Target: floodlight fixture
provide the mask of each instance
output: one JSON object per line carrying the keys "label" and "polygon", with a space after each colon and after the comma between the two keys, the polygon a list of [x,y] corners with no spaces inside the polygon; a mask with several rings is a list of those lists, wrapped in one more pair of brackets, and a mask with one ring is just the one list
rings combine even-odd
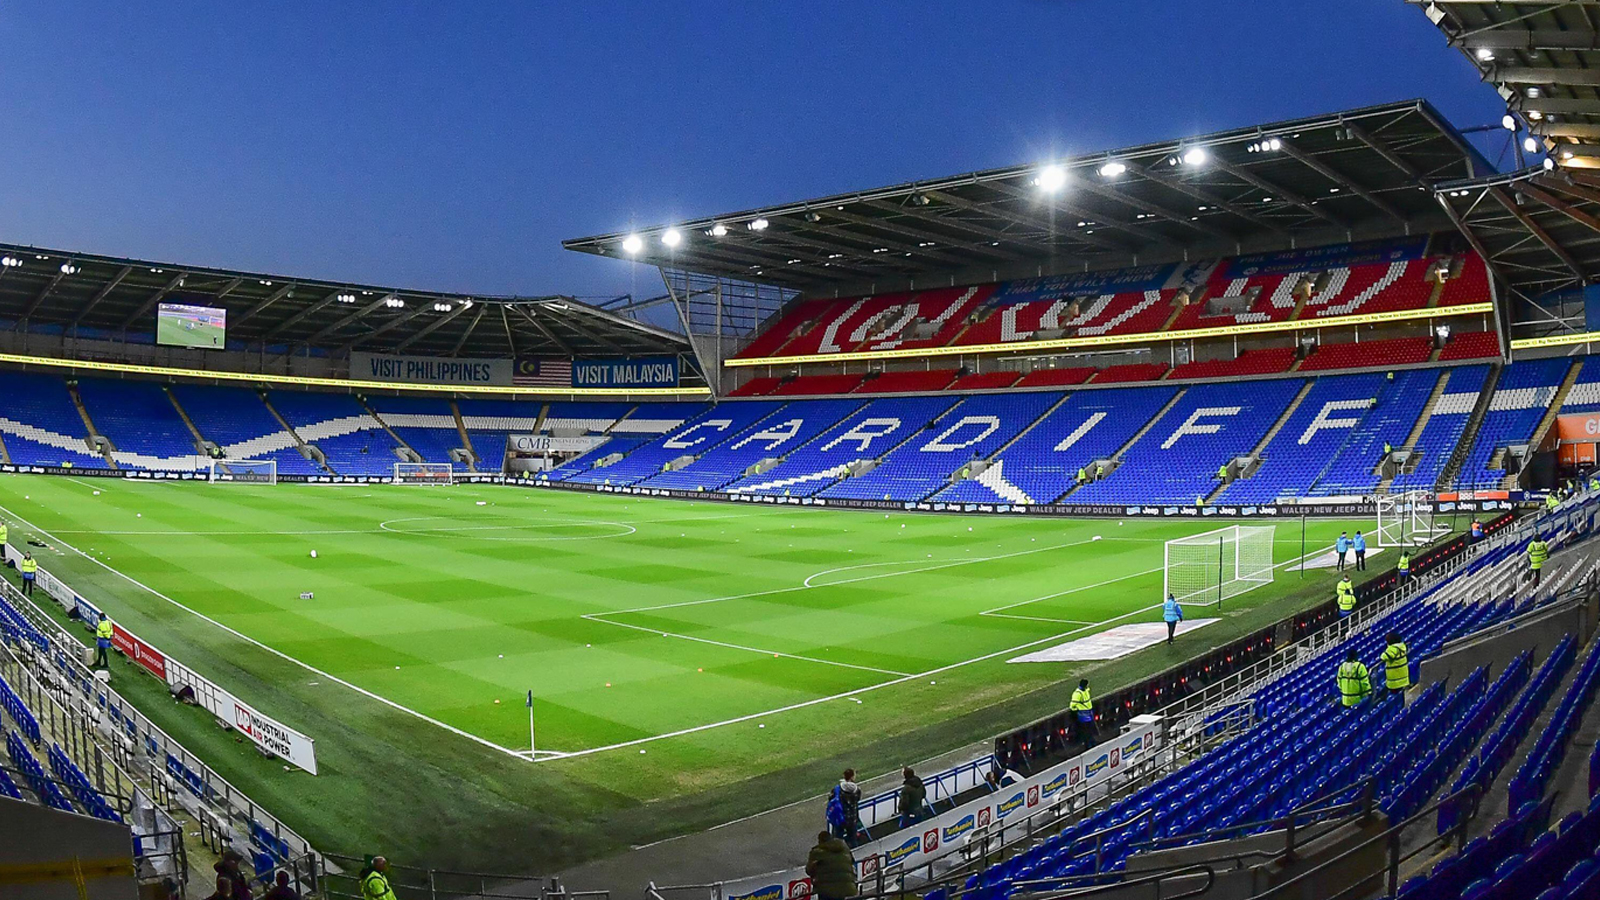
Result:
{"label": "floodlight fixture", "polygon": [[748,223],[748,229],[752,231],[759,232],[766,230],[770,226],[770,222],[765,217],[755,219]]}
{"label": "floodlight fixture", "polygon": [[1196,146],[1184,151],[1181,157],[1183,163],[1190,166],[1199,166],[1204,164],[1208,158],[1208,154],[1204,148]]}
{"label": "floodlight fixture", "polygon": [[662,244],[669,248],[677,248],[683,241],[683,235],[677,228],[669,228],[661,234],[660,239]]}
{"label": "floodlight fixture", "polygon": [[1108,179],[1115,178],[1125,173],[1128,170],[1126,164],[1116,160],[1112,160],[1102,165],[1099,170],[1099,174],[1103,177]]}
{"label": "floodlight fixture", "polygon": [[624,239],[622,243],[622,249],[627,253],[631,255],[637,255],[643,248],[643,240],[638,234],[629,234]]}
{"label": "floodlight fixture", "polygon": [[1479,61],[1486,62],[1494,61],[1495,56],[1492,50],[1487,47],[1480,47],[1475,52],[1476,57]]}
{"label": "floodlight fixture", "polygon": [[1509,112],[1503,116],[1501,121],[1502,127],[1509,131],[1513,131],[1517,130],[1517,124],[1515,119]]}
{"label": "floodlight fixture", "polygon": [[1067,176],[1065,169],[1061,166],[1052,164],[1040,169],[1034,181],[1035,185],[1047,193],[1053,193],[1063,188],[1066,184]]}
{"label": "floodlight fixture", "polygon": [[1554,159],[1547,156],[1543,161],[1543,168],[1547,171],[1552,171],[1556,167],[1556,163]]}
{"label": "floodlight fixture", "polygon": [[1532,153],[1537,152],[1538,148],[1538,143],[1532,136],[1524,137],[1523,146],[1525,152]]}
{"label": "floodlight fixture", "polygon": [[720,223],[715,223],[709,230],[708,234],[713,237],[722,237],[727,236],[728,230],[726,226]]}

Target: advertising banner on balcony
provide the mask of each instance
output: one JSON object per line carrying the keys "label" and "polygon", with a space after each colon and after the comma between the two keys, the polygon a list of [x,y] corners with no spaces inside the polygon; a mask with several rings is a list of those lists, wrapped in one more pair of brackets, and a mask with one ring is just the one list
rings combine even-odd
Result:
{"label": "advertising banner on balcony", "polygon": [[474,358],[443,358],[377,354],[355,351],[350,354],[350,379],[448,385],[511,385],[513,376],[513,362],[508,359]]}
{"label": "advertising banner on balcony", "polygon": [[598,359],[574,359],[571,369],[571,386],[582,388],[645,388],[676,387],[679,382],[678,358],[674,356]]}

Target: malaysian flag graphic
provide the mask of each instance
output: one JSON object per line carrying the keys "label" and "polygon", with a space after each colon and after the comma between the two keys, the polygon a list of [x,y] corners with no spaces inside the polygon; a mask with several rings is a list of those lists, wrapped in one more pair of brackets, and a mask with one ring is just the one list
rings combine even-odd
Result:
{"label": "malaysian flag graphic", "polygon": [[513,378],[513,384],[520,385],[558,387],[572,387],[572,363],[569,359],[520,358],[516,362]]}

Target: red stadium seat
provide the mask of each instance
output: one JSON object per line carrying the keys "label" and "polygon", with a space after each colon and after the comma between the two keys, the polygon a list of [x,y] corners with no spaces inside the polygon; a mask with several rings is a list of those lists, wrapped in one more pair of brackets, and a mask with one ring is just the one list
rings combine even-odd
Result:
{"label": "red stadium seat", "polygon": [[1460,360],[1499,357],[1500,353],[1498,336],[1494,331],[1480,331],[1455,334],[1440,353],[1439,360]]}
{"label": "red stadium seat", "polygon": [[865,378],[865,374],[826,374],[824,375],[802,376],[784,383],[771,393],[775,396],[805,396],[843,394],[850,392],[860,385]]}
{"label": "red stadium seat", "polygon": [[976,373],[963,376],[959,378],[946,389],[954,391],[981,390],[993,390],[1007,388],[1016,384],[1022,373],[1015,371],[996,371],[984,373]]}
{"label": "red stadium seat", "polygon": [[1093,380],[1094,384],[1146,381],[1158,380],[1169,371],[1166,363],[1144,363],[1112,366],[1099,371]]}
{"label": "red stadium seat", "polygon": [[1299,371],[1312,371],[1406,365],[1428,361],[1432,353],[1432,342],[1427,338],[1419,337],[1349,343],[1329,344],[1321,346],[1302,362]]}
{"label": "red stadium seat", "polygon": [[917,392],[942,390],[958,376],[959,369],[939,369],[927,371],[905,371],[885,372],[877,377],[866,380],[855,392],[866,394]]}
{"label": "red stadium seat", "polygon": [[1070,368],[1039,369],[1025,375],[1016,383],[1015,387],[1036,387],[1074,385],[1085,383],[1099,371],[1092,367],[1072,367]]}
{"label": "red stadium seat", "polygon": [[782,379],[778,377],[758,377],[752,379],[729,393],[728,396],[733,397],[758,396],[772,393],[781,384]]}
{"label": "red stadium seat", "polygon": [[1167,380],[1190,379],[1215,379],[1248,375],[1272,374],[1288,371],[1293,365],[1296,355],[1293,347],[1241,352],[1237,358],[1232,360],[1218,360],[1186,363],[1173,369]]}

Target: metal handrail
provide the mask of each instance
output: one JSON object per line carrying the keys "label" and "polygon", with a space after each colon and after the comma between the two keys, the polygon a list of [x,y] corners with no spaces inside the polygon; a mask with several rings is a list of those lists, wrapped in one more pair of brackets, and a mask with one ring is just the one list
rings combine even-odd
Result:
{"label": "metal handrail", "polygon": [[[1394,896],[1398,888],[1399,864],[1442,841],[1447,844],[1452,837],[1456,839],[1458,847],[1463,846],[1467,825],[1475,819],[1483,789],[1477,785],[1469,785],[1461,790],[1443,797],[1397,824],[1392,824],[1382,832],[1358,843],[1335,856],[1288,880],[1283,882],[1256,896],[1255,900],[1287,895],[1290,890],[1309,879],[1314,879],[1326,870],[1339,866],[1352,857],[1381,842],[1389,844],[1388,883],[1386,896]],[[1399,852],[1399,837],[1406,829],[1428,817],[1433,817],[1442,806],[1463,799],[1471,800],[1465,815],[1443,833],[1437,835],[1402,858]],[[1329,898],[1323,900],[1332,900],[1356,889],[1365,889],[1367,879],[1362,879]]]}
{"label": "metal handrail", "polygon": [[[1146,875],[1139,878],[1083,888],[1070,888],[1054,893],[1023,894],[1030,896],[1035,900],[1054,900],[1058,898],[1071,898],[1090,897],[1097,893],[1112,891],[1123,891],[1152,883],[1156,884],[1156,900],[1183,900],[1205,894],[1216,884],[1216,869],[1211,863],[1189,864],[1179,869]],[[1163,880],[1204,873],[1207,879],[1196,888],[1168,896],[1163,895],[1159,885]]]}

